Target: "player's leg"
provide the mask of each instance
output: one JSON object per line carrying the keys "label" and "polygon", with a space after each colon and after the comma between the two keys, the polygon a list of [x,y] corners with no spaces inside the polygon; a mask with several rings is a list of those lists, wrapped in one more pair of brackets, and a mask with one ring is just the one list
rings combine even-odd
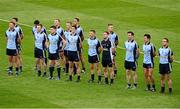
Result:
{"label": "player's leg", "polygon": [[170,95],[172,92],[172,82],[171,75],[170,74],[166,74],[168,83],[169,93]]}
{"label": "player's leg", "polygon": [[109,84],[108,75],[108,70],[107,66],[105,66],[103,67],[104,71],[105,83],[105,84]]}
{"label": "player's leg", "polygon": [[43,75],[43,77],[46,77],[47,75],[47,63],[46,59],[48,58],[44,59],[46,58],[42,58],[41,60],[44,72]]}
{"label": "player's leg", "polygon": [[161,89],[160,93],[164,93],[165,91],[165,74],[161,74],[161,78],[160,76],[161,80]]}
{"label": "player's leg", "polygon": [[133,74],[133,80],[134,82],[133,89],[136,89],[137,87],[137,79],[138,81],[137,69],[136,70],[137,65],[136,62],[132,62],[134,63],[131,63],[131,67]]}
{"label": "player's leg", "polygon": [[150,87],[151,88],[149,79],[148,70],[147,68],[143,68],[144,74],[144,78],[147,86],[146,91],[150,91]]}
{"label": "player's leg", "polygon": [[20,75],[19,74],[19,69],[20,63],[18,57],[19,56],[13,56],[14,60],[14,62],[16,70],[16,76]]}
{"label": "player's leg", "polygon": [[133,70],[133,79],[134,83],[133,88],[136,89],[137,87],[137,80],[138,76],[137,75],[137,71],[135,70]]}
{"label": "player's leg", "polygon": [[69,71],[69,61],[67,56],[65,56],[65,68],[66,70],[65,71],[67,75]]}
{"label": "player's leg", "polygon": [[156,91],[155,84],[155,80],[153,74],[153,68],[149,68],[148,71],[149,80],[150,80],[152,86],[151,91],[154,91],[152,92]]}
{"label": "player's leg", "polygon": [[113,67],[109,66],[110,76],[111,79],[110,84],[113,84],[114,82],[114,71]]}
{"label": "player's leg", "polygon": [[94,82],[94,75],[95,77],[94,70],[94,66],[95,62],[94,64],[94,58],[93,57],[95,56],[89,56],[88,54],[88,60],[90,67],[90,75],[91,77],[88,82],[90,82],[88,83]]}
{"label": "player's leg", "polygon": [[96,67],[98,75],[98,83],[101,83],[101,68],[99,63],[100,62],[96,63]]}
{"label": "player's leg", "polygon": [[50,60],[49,63],[49,69],[50,75],[49,79],[53,79],[53,75],[55,63],[55,60]]}
{"label": "player's leg", "polygon": [[81,63],[82,67],[82,73],[85,73],[85,61],[83,56],[82,53],[79,53]]}
{"label": "player's leg", "polygon": [[91,77],[89,81],[87,82],[91,83],[89,82],[94,82],[94,75],[95,77],[94,72],[94,63],[90,63],[90,73]]}
{"label": "player's leg", "polygon": [[23,70],[22,65],[22,58],[21,51],[21,47],[18,47],[17,53],[18,51],[17,56],[17,60],[18,58],[20,72],[22,72],[22,68]]}
{"label": "player's leg", "polygon": [[58,58],[56,61],[55,59],[56,69],[57,67],[57,72],[58,76],[57,74],[57,80],[60,80],[60,75],[61,71],[60,62]]}
{"label": "player's leg", "polygon": [[80,82],[80,73],[81,75],[80,67],[80,63],[81,62],[77,61],[76,60],[75,65],[77,69],[77,81],[75,82]]}
{"label": "player's leg", "polygon": [[13,74],[12,69],[13,71],[13,56],[8,56],[9,67],[8,74],[8,75],[12,75]]}
{"label": "player's leg", "polygon": [[165,91],[165,71],[166,73],[165,69],[167,69],[164,67],[167,67],[162,64],[159,64],[159,72],[161,76],[160,77],[161,85],[161,89],[160,93],[164,93]]}
{"label": "player's leg", "polygon": [[116,60],[116,56],[114,54],[113,59],[113,65],[114,73],[114,77],[118,76],[117,75],[117,65]]}
{"label": "player's leg", "polygon": [[41,76],[41,72],[42,74],[41,69],[41,59],[40,58],[36,58],[36,59],[37,66],[38,76]]}
{"label": "player's leg", "polygon": [[126,75],[127,85],[127,89],[130,89],[131,87],[131,81],[130,83],[131,79],[131,73],[130,69],[126,69]]}
{"label": "player's leg", "polygon": [[64,73],[65,71],[65,59],[64,52],[62,51],[59,52],[60,61],[60,65],[62,68]]}
{"label": "player's leg", "polygon": [[69,79],[67,80],[72,81],[72,77],[74,68],[74,63],[71,61],[69,61]]}

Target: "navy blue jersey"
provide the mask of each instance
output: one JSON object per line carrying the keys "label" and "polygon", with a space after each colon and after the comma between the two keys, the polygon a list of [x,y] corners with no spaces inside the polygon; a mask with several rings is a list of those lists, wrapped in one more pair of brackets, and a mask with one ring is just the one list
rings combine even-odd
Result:
{"label": "navy blue jersey", "polygon": [[111,47],[112,49],[113,45],[109,39],[109,38],[106,40],[101,41],[101,45],[103,50],[102,49],[103,53],[102,51],[102,57],[103,59],[108,58],[113,59],[112,51]]}

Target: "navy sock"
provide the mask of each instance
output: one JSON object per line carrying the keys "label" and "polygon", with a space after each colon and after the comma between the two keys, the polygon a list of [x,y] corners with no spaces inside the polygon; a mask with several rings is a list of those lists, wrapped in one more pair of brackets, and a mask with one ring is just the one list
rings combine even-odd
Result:
{"label": "navy sock", "polygon": [[9,70],[12,71],[13,69],[12,65],[10,68],[9,66]]}
{"label": "navy sock", "polygon": [[60,77],[61,68],[57,68],[58,75],[59,79]]}
{"label": "navy sock", "polygon": [[38,70],[38,76],[41,76],[41,70]]}
{"label": "navy sock", "polygon": [[101,81],[101,75],[98,76],[98,81]]}
{"label": "navy sock", "polygon": [[111,79],[110,83],[113,84],[114,83],[114,79]]}
{"label": "navy sock", "polygon": [[19,69],[20,68],[16,67],[16,71],[18,74]]}
{"label": "navy sock", "polygon": [[77,69],[74,63],[74,74],[78,73],[77,72]]}
{"label": "navy sock", "polygon": [[50,77],[54,77],[53,76],[54,67],[49,67]]}
{"label": "navy sock", "polygon": [[79,75],[77,79],[80,80],[80,76]]}
{"label": "navy sock", "polygon": [[114,72],[115,75],[117,75],[117,69],[115,69]]}
{"label": "navy sock", "polygon": [[165,91],[165,87],[161,87],[161,93],[164,93]]}
{"label": "navy sock", "polygon": [[66,68],[66,73],[70,72],[69,71],[69,63],[66,63],[66,64],[65,68],[66,66],[65,70]]}
{"label": "navy sock", "polygon": [[91,74],[91,80],[94,81],[94,74]]}
{"label": "navy sock", "polygon": [[147,84],[147,87],[149,91],[150,89],[150,84]]}
{"label": "navy sock", "polygon": [[172,93],[172,88],[169,88],[169,93]]}
{"label": "navy sock", "polygon": [[69,80],[72,81],[72,75],[69,75]]}
{"label": "navy sock", "polygon": [[106,76],[105,78],[105,83],[108,84],[109,84],[108,78]]}

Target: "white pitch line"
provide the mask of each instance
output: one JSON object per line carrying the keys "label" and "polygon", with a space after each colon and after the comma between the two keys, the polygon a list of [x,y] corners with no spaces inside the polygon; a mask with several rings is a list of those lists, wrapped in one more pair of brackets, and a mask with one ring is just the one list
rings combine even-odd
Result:
{"label": "white pitch line", "polygon": [[[26,24],[22,23],[18,23],[18,24],[23,26],[30,27],[32,28],[33,26]],[[0,17],[0,21],[9,22],[9,20],[1,19]],[[124,50],[125,48],[118,46],[117,47],[117,48],[122,49]],[[176,60],[173,61],[177,63],[180,64],[180,61]],[[142,54],[143,54],[143,52],[139,52]],[[86,38],[86,40],[87,40],[87,39]]]}

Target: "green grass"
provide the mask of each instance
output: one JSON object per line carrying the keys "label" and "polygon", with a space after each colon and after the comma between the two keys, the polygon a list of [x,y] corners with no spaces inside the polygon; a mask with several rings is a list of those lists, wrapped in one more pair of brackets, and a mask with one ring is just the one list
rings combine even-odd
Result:
{"label": "green grass", "polygon": [[[84,40],[84,54],[86,62],[87,73],[82,75],[82,83],[68,82],[64,82],[67,77],[63,74],[61,82],[56,80],[50,81],[44,78],[38,78],[34,70],[33,43],[33,38],[30,27],[22,26],[25,37],[23,41],[23,56],[24,72],[18,77],[9,77],[6,73],[6,68],[8,67],[7,60],[7,56],[5,55],[6,43],[4,33],[8,25],[6,22],[0,20],[0,75],[0,108],[9,107],[19,108],[32,107],[32,108],[39,107],[45,108],[50,107],[93,107],[134,107],[138,108],[151,107],[169,107],[180,108],[180,88],[179,86],[180,82],[179,63],[173,63],[173,71],[172,75],[173,81],[173,95],[169,96],[168,94],[163,95],[158,93],[160,86],[160,76],[158,73],[158,58],[155,59],[155,69],[154,74],[156,79],[157,89],[157,93],[144,92],[145,86],[142,69],[142,59],[143,55],[141,55],[139,59],[138,76],[139,76],[138,80],[139,86],[137,90],[126,90],[125,71],[123,66],[125,51],[121,49],[118,49],[117,63],[118,65],[118,77],[115,81],[115,85],[111,86],[94,84],[88,84],[87,81],[89,77],[89,66],[87,62],[87,44]],[[180,36],[179,38],[180,30],[180,0],[148,0],[144,1],[140,0],[76,0],[56,0],[52,1],[48,0],[0,0],[0,19],[10,20],[13,17],[18,17],[20,22],[25,24],[32,25],[35,19],[39,19],[47,28],[53,24],[53,19],[58,18],[62,19],[62,26],[65,27],[65,21],[70,20],[78,16],[80,19],[81,24],[84,29],[86,39],[88,36],[88,31],[94,28],[97,32],[97,37],[102,40],[102,32],[105,30],[108,23],[113,23],[117,34],[119,35],[120,45],[122,47],[124,42],[127,38],[126,31],[131,30],[135,32],[135,37],[141,48],[143,43],[143,34],[148,33],[152,34],[152,41],[156,46],[157,48],[161,47],[161,39],[167,36],[170,40],[170,46],[174,52],[176,60],[180,60]]]}

